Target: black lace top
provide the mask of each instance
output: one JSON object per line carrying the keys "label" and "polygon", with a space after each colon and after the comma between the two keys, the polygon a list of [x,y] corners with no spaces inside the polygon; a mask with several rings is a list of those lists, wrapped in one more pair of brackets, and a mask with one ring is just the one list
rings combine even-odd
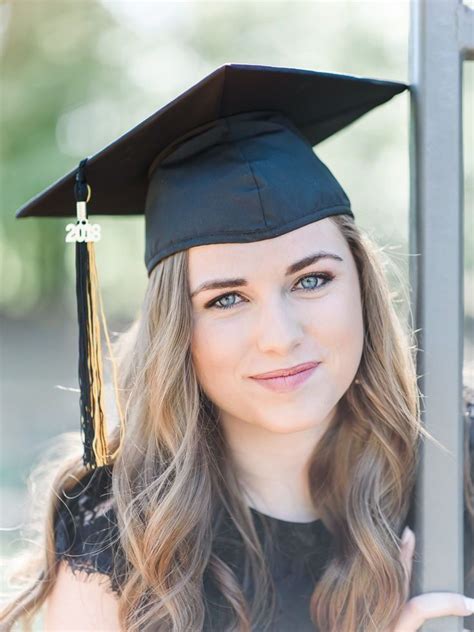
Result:
{"label": "black lace top", "polygon": [[[57,559],[66,560],[73,572],[101,573],[110,577],[109,590],[120,594],[121,583],[126,576],[126,565],[120,546],[117,527],[110,489],[112,470],[111,465],[93,470],[63,498],[56,516],[55,529]],[[272,632],[286,632],[293,630],[314,632],[315,628],[309,618],[309,600],[313,590],[331,556],[332,536],[320,520],[304,523],[295,523],[271,517],[251,508],[257,532],[265,547],[263,522],[270,528],[276,552],[272,558],[271,571],[276,586],[278,603],[276,619]],[[207,613],[203,631],[223,632],[229,607],[220,592],[216,589],[209,574],[203,578]],[[212,549],[240,576],[241,556],[238,534],[230,520],[222,522]]]}
{"label": "black lace top", "polygon": [[[111,465],[93,470],[63,498],[56,516],[55,529],[57,559],[65,559],[74,572],[101,573],[109,577],[109,591],[120,593],[121,584],[126,576],[127,566],[121,551],[110,486],[112,473]],[[271,560],[271,570],[277,592],[278,614],[270,632],[315,632],[316,628],[311,622],[309,614],[309,601],[315,585],[330,562],[333,543],[331,534],[320,520],[304,523],[290,522],[271,517],[251,508],[251,512],[260,538],[265,547],[264,522],[270,528],[276,548]],[[206,607],[206,616],[203,632],[223,632],[226,628],[226,610],[228,606],[220,592],[216,590],[210,577],[205,574],[204,583]],[[212,548],[240,576],[242,557],[239,541],[239,535],[231,521],[223,521]],[[469,425],[471,455],[474,450],[474,391],[465,387],[466,420]],[[414,530],[414,506],[413,501],[406,522]],[[465,559],[470,566],[472,562],[472,550],[465,550]],[[466,514],[465,527],[470,534],[471,523]]]}

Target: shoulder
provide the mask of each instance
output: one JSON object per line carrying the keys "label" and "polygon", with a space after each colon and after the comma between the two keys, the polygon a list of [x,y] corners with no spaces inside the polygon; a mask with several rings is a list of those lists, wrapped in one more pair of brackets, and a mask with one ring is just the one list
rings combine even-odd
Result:
{"label": "shoulder", "polygon": [[111,466],[103,466],[93,470],[80,480],[76,481],[70,490],[62,492],[59,498],[54,521],[55,551],[57,561],[64,560],[74,572],[99,573],[109,576],[112,582],[112,589],[118,592],[117,573],[120,557],[119,536],[113,498],[111,489],[112,471]]}
{"label": "shoulder", "polygon": [[70,630],[116,632],[123,629],[120,621],[118,597],[110,589],[109,579],[106,575],[98,573],[87,575],[75,573],[67,563],[62,561],[59,566],[57,576],[53,587],[46,601],[44,613],[44,629],[50,632],[65,632]]}

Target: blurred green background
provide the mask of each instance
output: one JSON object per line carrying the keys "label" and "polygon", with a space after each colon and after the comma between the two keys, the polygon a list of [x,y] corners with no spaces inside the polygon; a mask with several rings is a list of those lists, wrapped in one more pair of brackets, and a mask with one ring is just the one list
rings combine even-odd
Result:
{"label": "blurred green background", "polygon": [[[15,219],[15,211],[34,195],[132,127],[223,63],[234,62],[300,67],[408,82],[409,2],[318,1],[308,2],[189,2],[69,0],[14,1],[0,3],[1,90],[0,95],[1,168],[0,228],[1,440],[0,487],[2,556],[22,545],[19,528],[27,513],[26,477],[59,432],[78,432],[77,333],[73,244],[64,243],[66,219]],[[409,95],[406,91],[316,147],[317,153],[336,175],[350,197],[358,224],[379,241],[401,269],[403,283],[408,281],[408,246],[409,176]],[[103,236],[96,248],[98,274],[110,330],[119,332],[136,316],[146,285],[143,217],[100,218]],[[464,63],[465,254],[465,361],[472,365],[474,337],[473,102],[473,64]],[[406,318],[407,304],[397,306]],[[394,290],[399,290],[399,280],[392,278]],[[75,206],[71,203],[71,218],[75,217]]]}

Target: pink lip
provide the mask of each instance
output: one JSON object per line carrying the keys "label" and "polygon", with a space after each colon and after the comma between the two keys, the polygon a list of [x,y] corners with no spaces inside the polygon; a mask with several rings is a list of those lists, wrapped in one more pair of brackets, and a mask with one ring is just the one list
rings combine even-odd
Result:
{"label": "pink lip", "polygon": [[253,376],[252,377],[257,383],[266,388],[275,392],[288,392],[294,390],[308,380],[315,370],[319,365],[319,363],[306,363],[306,369],[300,370],[295,373],[278,377],[257,378]]}
{"label": "pink lip", "polygon": [[271,378],[282,377],[295,374],[310,368],[316,367],[319,363],[313,361],[300,364],[290,368],[265,373],[257,374],[250,377],[260,379],[264,379]]}

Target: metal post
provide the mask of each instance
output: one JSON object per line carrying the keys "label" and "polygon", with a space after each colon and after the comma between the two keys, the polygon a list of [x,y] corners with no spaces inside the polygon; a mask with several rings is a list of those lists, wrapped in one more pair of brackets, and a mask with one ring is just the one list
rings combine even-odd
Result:
{"label": "metal post", "polygon": [[[417,542],[412,594],[441,591],[464,593],[463,546],[463,409],[462,389],[464,300],[463,295],[463,186],[462,121],[462,60],[474,58],[473,12],[459,0],[412,0],[410,22],[410,83],[412,87],[410,145],[411,198],[410,209],[410,253],[418,255],[411,258],[410,280],[415,293],[413,304],[414,325],[418,332],[418,363],[419,387],[423,395],[423,422],[427,430],[448,449],[442,450],[428,441],[423,441],[415,508]],[[422,632],[463,632],[463,620],[459,617],[442,617],[426,622]]]}

